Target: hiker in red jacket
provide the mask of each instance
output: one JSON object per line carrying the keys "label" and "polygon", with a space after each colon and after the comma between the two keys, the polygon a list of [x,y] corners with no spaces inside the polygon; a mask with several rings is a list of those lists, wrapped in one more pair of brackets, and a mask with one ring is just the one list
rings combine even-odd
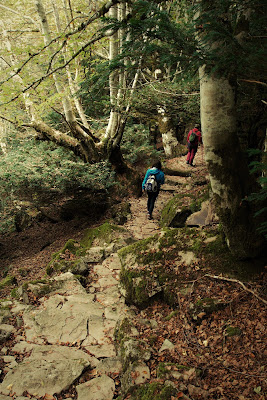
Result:
{"label": "hiker in red jacket", "polygon": [[194,126],[196,127],[189,131],[187,138],[187,144],[188,150],[187,159],[186,163],[193,167],[193,161],[198,148],[198,144],[201,143],[202,143],[202,138],[201,133],[198,129],[197,126]]}

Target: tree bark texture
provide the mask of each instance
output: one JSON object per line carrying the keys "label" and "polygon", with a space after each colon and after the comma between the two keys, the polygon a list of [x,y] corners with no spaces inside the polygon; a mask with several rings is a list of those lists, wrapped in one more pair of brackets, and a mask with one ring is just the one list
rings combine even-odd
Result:
{"label": "tree bark texture", "polygon": [[165,153],[167,157],[174,157],[178,155],[177,151],[178,147],[178,141],[176,135],[176,131],[175,127],[171,118],[162,107],[158,107],[158,125],[160,133],[161,133],[163,146]]}
{"label": "tree bark texture", "polygon": [[237,134],[235,109],[236,110],[234,89],[226,78],[205,74],[205,67],[201,67],[200,72],[201,124],[206,162],[210,177],[211,186],[217,207],[217,211],[224,230],[229,248],[233,255],[241,259],[257,256],[261,252],[263,243],[263,238],[256,233],[256,229],[254,215],[255,211],[252,204],[244,199],[251,193],[252,186],[252,182],[245,156],[241,150]]}

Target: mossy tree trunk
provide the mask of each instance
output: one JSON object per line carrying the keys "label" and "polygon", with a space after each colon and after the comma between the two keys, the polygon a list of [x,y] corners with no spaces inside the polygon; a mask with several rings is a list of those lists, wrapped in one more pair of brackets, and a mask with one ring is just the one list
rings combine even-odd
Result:
{"label": "mossy tree trunk", "polygon": [[161,134],[164,151],[167,157],[175,157],[177,154],[178,141],[176,135],[176,128],[173,120],[170,115],[167,114],[166,110],[162,107],[158,107],[158,124],[159,130]]}
{"label": "mossy tree trunk", "polygon": [[248,258],[257,256],[262,249],[263,243],[263,238],[256,231],[256,222],[254,216],[255,210],[253,204],[247,201],[246,198],[251,192],[254,184],[250,175],[245,155],[240,148],[237,132],[236,121],[236,115],[235,92],[228,79],[205,73],[205,66],[200,69],[201,122],[205,155],[210,178],[212,191],[216,202],[218,214],[224,230],[229,248],[233,255],[239,258]]}

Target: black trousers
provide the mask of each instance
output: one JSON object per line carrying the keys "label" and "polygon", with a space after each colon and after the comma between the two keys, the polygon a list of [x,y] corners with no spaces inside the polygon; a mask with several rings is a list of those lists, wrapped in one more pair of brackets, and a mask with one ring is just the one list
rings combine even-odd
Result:
{"label": "black trousers", "polygon": [[157,192],[147,193],[148,197],[147,204],[147,208],[148,212],[152,217],[152,213],[154,208],[155,202],[159,193],[158,190]]}

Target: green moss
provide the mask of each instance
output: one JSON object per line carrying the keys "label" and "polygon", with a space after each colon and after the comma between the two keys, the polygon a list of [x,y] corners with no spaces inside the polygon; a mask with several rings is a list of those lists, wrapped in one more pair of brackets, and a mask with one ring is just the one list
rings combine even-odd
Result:
{"label": "green moss", "polygon": [[114,333],[114,338],[118,345],[120,345],[123,340],[130,335],[133,325],[131,321],[127,318],[124,318],[120,324],[116,326]]}
{"label": "green moss", "polygon": [[30,281],[29,283],[34,285],[39,284],[44,284],[48,283],[48,280],[46,279],[38,279],[36,280]]}
{"label": "green moss", "polygon": [[178,311],[174,311],[172,312],[167,316],[163,319],[165,319],[165,321],[169,321],[170,320],[178,315]]}
{"label": "green moss", "polygon": [[236,336],[240,336],[242,332],[240,328],[231,326],[227,326],[225,332],[228,337]]}
{"label": "green moss", "polygon": [[133,390],[131,395],[131,399],[134,400],[171,400],[172,396],[175,396],[177,393],[177,389],[170,385],[163,384],[156,382],[151,382],[153,383],[149,383],[142,385],[141,385]]}
{"label": "green moss", "polygon": [[11,290],[10,294],[12,298],[19,299],[19,297],[20,297],[18,293],[18,289],[16,288],[15,288]]}
{"label": "green moss", "polygon": [[127,232],[121,227],[119,227],[108,222],[105,222],[105,223],[98,227],[94,228],[90,228],[86,230],[84,236],[81,241],[81,245],[87,249],[91,247],[94,240],[97,239],[101,242],[110,243],[113,241],[114,237],[114,233],[123,233]]}
{"label": "green moss", "polygon": [[214,271],[218,273],[225,273],[230,276],[243,280],[247,280],[251,279],[260,272],[261,272],[266,262],[262,259],[242,260],[237,260],[230,252],[225,241],[223,236],[220,231],[217,231],[217,239],[209,243],[205,243],[204,240],[198,240],[196,254],[203,259],[203,263],[208,267]]}
{"label": "green moss", "polygon": [[7,276],[3,279],[0,281],[0,290],[8,286],[10,286],[16,284],[16,278],[13,276],[7,275],[9,276]]}
{"label": "green moss", "polygon": [[161,213],[160,226],[162,227],[166,227],[171,226],[172,222],[177,214],[177,210],[181,208],[181,212],[185,212],[185,218],[181,217],[181,225],[182,227],[184,223],[186,218],[190,215],[190,210],[187,214],[188,207],[183,207],[184,200],[182,200],[186,197],[192,197],[192,195],[188,194],[179,194],[174,196],[171,200],[169,200],[163,209]]}
{"label": "green moss", "polygon": [[48,266],[46,268],[46,273],[49,277],[50,276],[53,274],[54,270],[53,264],[50,262]]}

